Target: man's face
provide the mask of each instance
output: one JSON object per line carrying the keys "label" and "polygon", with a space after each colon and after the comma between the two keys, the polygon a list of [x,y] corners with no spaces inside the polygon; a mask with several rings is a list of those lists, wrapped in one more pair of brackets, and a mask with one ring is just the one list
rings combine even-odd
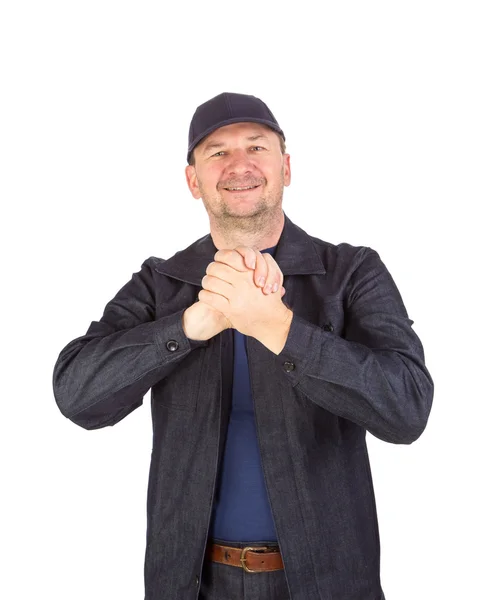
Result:
{"label": "man's face", "polygon": [[288,186],[290,182],[290,155],[281,153],[279,135],[264,125],[253,123],[236,123],[219,128],[204,139],[194,150],[195,164],[186,167],[187,182],[194,199],[202,198],[209,215],[221,222],[227,222],[254,217],[267,213],[281,205],[284,185]]}

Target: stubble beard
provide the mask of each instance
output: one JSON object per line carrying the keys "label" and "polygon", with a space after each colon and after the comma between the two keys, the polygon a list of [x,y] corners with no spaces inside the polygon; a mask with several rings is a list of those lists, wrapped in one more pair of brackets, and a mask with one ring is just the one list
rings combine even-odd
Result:
{"label": "stubble beard", "polygon": [[236,206],[238,199],[233,203],[224,199],[220,193],[212,196],[207,195],[200,181],[199,186],[201,197],[209,217],[211,227],[217,230],[224,238],[231,238],[235,233],[249,235],[259,235],[273,229],[273,224],[281,218],[284,182],[282,173],[281,181],[276,187],[269,189],[267,193],[254,200],[252,209]]}

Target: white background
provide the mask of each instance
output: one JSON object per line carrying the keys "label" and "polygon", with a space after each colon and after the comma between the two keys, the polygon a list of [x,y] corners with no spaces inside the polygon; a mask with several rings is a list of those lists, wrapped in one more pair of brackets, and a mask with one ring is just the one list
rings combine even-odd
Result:
{"label": "white background", "polygon": [[386,444],[368,435],[381,533],[381,577],[387,600],[500,599],[499,444],[499,221],[493,217],[500,201],[500,23],[494,2],[304,2],[189,2],[175,6],[166,2],[92,1],[5,1],[0,10],[0,148],[1,154],[3,367],[1,536],[3,551],[0,597],[8,599],[137,600],[143,597],[143,566],[146,524],[146,488],[151,446],[150,400],[115,427],[86,432],[59,414],[52,392],[52,369],[61,349],[101,317],[105,305],[150,255],[166,258],[208,232],[208,220],[201,201],[193,201],[183,180],[189,120],[198,105],[224,90],[258,95],[268,104],[286,133],[293,180],[284,197],[285,214],[310,234],[334,243],[344,242],[376,248],[394,278],[425,349],[426,363],[435,381],[434,405],[426,432],[411,446]]}

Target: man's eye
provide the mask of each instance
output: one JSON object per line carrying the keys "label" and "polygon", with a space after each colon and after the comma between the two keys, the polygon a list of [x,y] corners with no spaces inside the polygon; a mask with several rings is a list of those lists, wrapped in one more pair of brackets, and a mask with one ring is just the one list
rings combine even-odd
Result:
{"label": "man's eye", "polygon": [[259,146],[255,146],[251,148],[254,150],[264,150],[264,147]]}
{"label": "man's eye", "polygon": [[217,152],[211,156],[220,156],[224,154],[224,151],[220,151],[218,152]]}

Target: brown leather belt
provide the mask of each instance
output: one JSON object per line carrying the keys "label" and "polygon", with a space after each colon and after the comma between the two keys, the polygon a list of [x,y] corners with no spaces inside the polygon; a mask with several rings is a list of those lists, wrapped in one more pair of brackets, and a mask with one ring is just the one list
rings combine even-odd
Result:
{"label": "brown leather belt", "polygon": [[213,561],[224,564],[243,568],[246,571],[252,573],[273,571],[283,569],[284,567],[280,551],[278,547],[256,546],[248,546],[244,548],[238,548],[229,546],[225,546],[208,542],[206,556]]}

